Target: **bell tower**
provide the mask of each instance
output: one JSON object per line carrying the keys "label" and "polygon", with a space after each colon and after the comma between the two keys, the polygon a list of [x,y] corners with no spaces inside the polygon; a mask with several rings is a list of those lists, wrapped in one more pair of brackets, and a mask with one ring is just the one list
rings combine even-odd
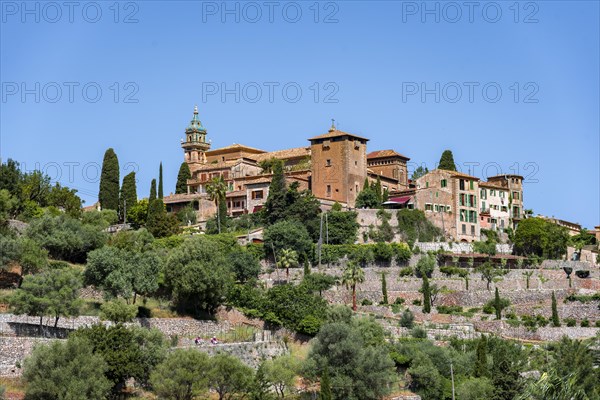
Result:
{"label": "bell tower", "polygon": [[184,159],[188,164],[199,163],[205,163],[206,159],[205,152],[210,149],[210,143],[206,142],[206,138],[207,130],[203,127],[198,115],[198,107],[195,105],[194,110],[193,117],[185,131],[185,140],[180,144],[184,151]]}

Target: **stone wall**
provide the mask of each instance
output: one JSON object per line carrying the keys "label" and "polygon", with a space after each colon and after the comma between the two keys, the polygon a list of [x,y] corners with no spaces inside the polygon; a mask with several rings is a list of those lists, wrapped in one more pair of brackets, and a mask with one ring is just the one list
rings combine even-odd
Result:
{"label": "stone wall", "polygon": [[262,361],[266,359],[271,359],[282,355],[287,354],[288,350],[285,344],[280,341],[259,341],[257,342],[233,343],[229,343],[214,345],[191,345],[178,348],[193,349],[204,352],[212,356],[219,353],[223,353],[232,355],[239,359],[246,364],[256,369]]}
{"label": "stone wall", "polygon": [[510,326],[506,321],[478,321],[474,323],[477,330],[489,332],[493,332],[505,338],[511,338],[540,341],[559,341],[563,336],[567,336],[572,339],[584,339],[594,337],[600,330],[600,328],[590,327],[591,328],[575,327],[539,327],[535,330],[528,330],[525,326],[514,327]]}
{"label": "stone wall", "polygon": [[[219,321],[197,320],[189,318],[136,318],[130,325],[140,326],[148,328],[156,328],[167,336],[191,337],[198,336],[209,336],[218,335],[230,331],[234,326],[228,321]],[[39,336],[39,317],[20,316],[11,314],[0,314],[0,336]],[[49,326],[44,326],[44,336],[48,335],[51,337],[65,337],[66,332],[101,322],[107,325],[111,324],[110,322],[102,321],[97,317],[84,316],[75,318],[61,318],[58,323],[58,329],[52,328],[54,322],[54,318],[43,318],[43,324]]]}
{"label": "stone wall", "polygon": [[21,376],[22,370],[17,366],[22,365],[24,358],[30,354],[36,344],[43,343],[50,343],[53,339],[30,338],[22,337],[4,337],[0,336],[0,376],[9,377]]}

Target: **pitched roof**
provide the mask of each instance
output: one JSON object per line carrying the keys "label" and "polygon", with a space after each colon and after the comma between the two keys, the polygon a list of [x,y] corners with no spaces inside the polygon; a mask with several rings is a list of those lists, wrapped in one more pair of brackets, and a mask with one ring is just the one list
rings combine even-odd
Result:
{"label": "pitched roof", "polygon": [[234,151],[240,151],[244,150],[249,152],[258,153],[265,153],[265,151],[263,150],[244,145],[235,143],[234,144],[212,150],[207,151],[206,154],[208,156],[225,152]]}
{"label": "pitched roof", "polygon": [[510,178],[515,178],[524,179],[524,177],[520,175],[512,174],[502,174],[500,175],[490,176],[489,175],[488,180],[491,179]]}
{"label": "pitched roof", "polygon": [[321,139],[333,138],[335,137],[348,136],[368,141],[369,139],[350,133],[345,132],[335,129],[330,129],[327,133],[310,138],[309,141]]}
{"label": "pitched roof", "polygon": [[380,150],[371,152],[367,155],[367,159],[382,158],[395,157],[399,157],[407,160],[411,159],[391,149],[387,149],[389,150]]}
{"label": "pitched roof", "polygon": [[293,148],[275,151],[259,154],[253,158],[258,162],[259,162],[273,158],[280,159],[286,159],[307,157],[310,156],[310,147],[296,147],[298,148]]}
{"label": "pitched roof", "polygon": [[454,171],[444,170],[450,172],[451,176],[456,177],[471,179],[476,180],[480,180],[480,178],[463,173],[456,171]]}

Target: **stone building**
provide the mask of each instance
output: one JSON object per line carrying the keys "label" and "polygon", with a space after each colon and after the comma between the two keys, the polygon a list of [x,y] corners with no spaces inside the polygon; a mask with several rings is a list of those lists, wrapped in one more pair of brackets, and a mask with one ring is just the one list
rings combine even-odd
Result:
{"label": "stone building", "polygon": [[488,182],[492,184],[498,185],[508,190],[508,208],[511,228],[516,229],[519,221],[525,218],[523,204],[523,177],[519,175],[498,175],[487,178]]}
{"label": "stone building", "polygon": [[427,218],[444,232],[445,236],[454,240],[472,242],[480,239],[480,226],[478,216],[478,210],[479,178],[454,171],[437,169],[429,172],[416,180],[415,208],[424,211]]}
{"label": "stone building", "polygon": [[323,208],[330,208],[336,201],[351,209],[367,177],[370,181],[381,180],[383,188],[392,191],[407,187],[406,157],[392,150],[376,151],[367,155],[367,138],[338,130],[333,124],[327,133],[309,138],[310,145],[306,146],[268,152],[257,148],[239,144],[213,149],[207,137],[207,131],[200,121],[197,107],[195,107],[192,119],[185,131],[185,137],[181,143],[185,159],[193,176],[187,181],[188,193],[167,196],[163,199],[169,212],[176,212],[191,204],[196,209],[200,221],[204,221],[217,211],[207,192],[207,186],[214,177],[222,177],[227,186],[226,201],[229,214],[233,216],[255,212],[261,209],[266,201],[272,176],[267,164],[273,159],[283,160],[287,185],[297,181],[299,190],[310,190],[321,202]]}
{"label": "stone building", "polygon": [[479,182],[480,192],[480,225],[481,229],[487,229],[502,232],[510,226],[509,197],[508,189],[500,185],[489,182]]}

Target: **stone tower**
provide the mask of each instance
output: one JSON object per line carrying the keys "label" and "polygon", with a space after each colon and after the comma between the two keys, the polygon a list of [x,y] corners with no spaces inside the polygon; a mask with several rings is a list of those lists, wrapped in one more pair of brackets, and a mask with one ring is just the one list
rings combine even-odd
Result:
{"label": "stone tower", "polygon": [[340,202],[354,208],[356,198],[361,189],[367,175],[367,168],[366,149],[368,139],[349,133],[337,130],[333,124],[328,132],[310,139],[311,145],[311,178],[312,192],[317,198]]}
{"label": "stone tower", "polygon": [[181,145],[184,151],[184,160],[189,164],[202,163],[200,164],[206,163],[206,159],[205,152],[210,149],[210,143],[206,142],[206,136],[207,132],[198,117],[198,107],[195,105],[194,110],[193,117],[185,131],[185,141],[183,141]]}

